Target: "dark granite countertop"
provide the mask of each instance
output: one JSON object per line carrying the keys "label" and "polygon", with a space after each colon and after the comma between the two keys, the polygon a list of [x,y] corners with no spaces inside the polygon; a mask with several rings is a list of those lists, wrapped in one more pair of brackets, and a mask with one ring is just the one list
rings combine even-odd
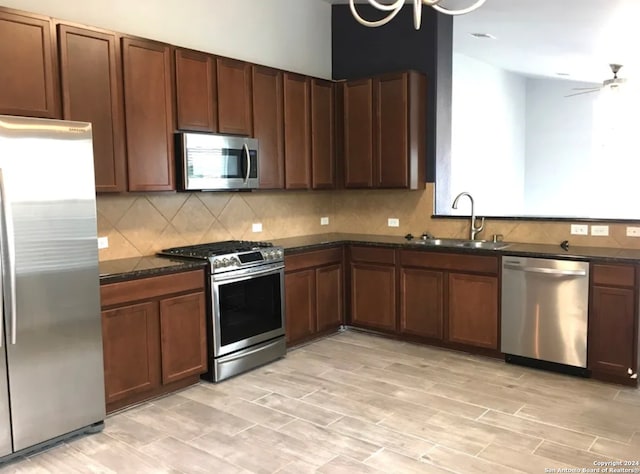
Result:
{"label": "dark granite countertop", "polygon": [[103,261],[99,262],[100,283],[104,284],[149,277],[158,275],[182,272],[195,269],[205,268],[207,262],[198,260],[182,260],[156,256],[147,256]]}
{"label": "dark granite countertop", "polygon": [[484,254],[511,255],[548,258],[556,258],[576,260],[595,260],[616,263],[635,263],[640,262],[640,249],[627,249],[596,247],[586,247],[570,246],[567,252],[558,245],[543,244],[509,243],[508,247],[497,250],[490,250],[468,249],[453,247],[426,247],[413,245],[402,236],[375,235],[340,233],[328,233],[273,240],[272,244],[283,246],[287,254],[317,249],[343,244],[356,244],[373,245],[394,248],[400,248],[419,249],[429,251],[450,252],[476,254]]}

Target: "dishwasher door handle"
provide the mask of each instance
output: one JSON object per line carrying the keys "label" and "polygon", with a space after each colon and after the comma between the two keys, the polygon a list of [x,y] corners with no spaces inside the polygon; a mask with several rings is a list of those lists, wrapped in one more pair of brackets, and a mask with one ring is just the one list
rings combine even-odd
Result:
{"label": "dishwasher door handle", "polygon": [[586,271],[582,270],[563,270],[547,268],[537,267],[523,267],[515,265],[504,264],[504,269],[518,270],[531,273],[539,273],[552,275],[571,276],[585,276],[587,275]]}

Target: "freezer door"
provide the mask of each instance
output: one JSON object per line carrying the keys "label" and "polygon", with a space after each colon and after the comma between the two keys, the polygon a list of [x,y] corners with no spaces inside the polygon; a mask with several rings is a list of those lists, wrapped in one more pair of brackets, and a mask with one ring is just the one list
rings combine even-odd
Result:
{"label": "freezer door", "polygon": [[[11,430],[11,423],[9,411],[8,384],[6,366],[6,357],[4,343],[2,340],[0,350],[0,458],[12,453]],[[0,318],[0,326],[3,322],[1,316]]]}
{"label": "freezer door", "polygon": [[0,116],[0,169],[3,177],[4,219],[3,259],[7,362],[14,451],[20,450],[102,420],[105,414],[96,219],[91,126],[85,123]]}

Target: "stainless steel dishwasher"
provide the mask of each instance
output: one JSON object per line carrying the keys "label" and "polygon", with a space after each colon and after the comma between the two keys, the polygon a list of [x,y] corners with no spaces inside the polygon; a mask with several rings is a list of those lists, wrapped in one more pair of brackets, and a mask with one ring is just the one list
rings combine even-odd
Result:
{"label": "stainless steel dishwasher", "polygon": [[518,357],[582,368],[587,366],[587,327],[589,266],[589,262],[508,256],[502,256],[501,320],[501,351],[505,354],[506,360],[518,362]]}

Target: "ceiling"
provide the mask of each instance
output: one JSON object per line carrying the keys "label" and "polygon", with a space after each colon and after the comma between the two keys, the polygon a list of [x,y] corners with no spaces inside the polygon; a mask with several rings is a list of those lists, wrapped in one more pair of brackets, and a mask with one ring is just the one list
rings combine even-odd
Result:
{"label": "ceiling", "polygon": [[[614,62],[624,65],[619,77],[631,77],[639,69],[640,23],[640,0],[488,0],[481,8],[469,14],[454,17],[454,51],[477,58],[506,69],[529,75],[558,77],[557,73],[568,74],[567,79],[582,81],[600,82],[612,76],[607,64]],[[458,7],[470,5],[475,0],[442,0],[444,6]],[[470,33],[489,33],[497,39],[479,39],[472,37]],[[323,0],[332,4],[346,4],[348,0]],[[366,0],[356,2],[367,4]]]}

